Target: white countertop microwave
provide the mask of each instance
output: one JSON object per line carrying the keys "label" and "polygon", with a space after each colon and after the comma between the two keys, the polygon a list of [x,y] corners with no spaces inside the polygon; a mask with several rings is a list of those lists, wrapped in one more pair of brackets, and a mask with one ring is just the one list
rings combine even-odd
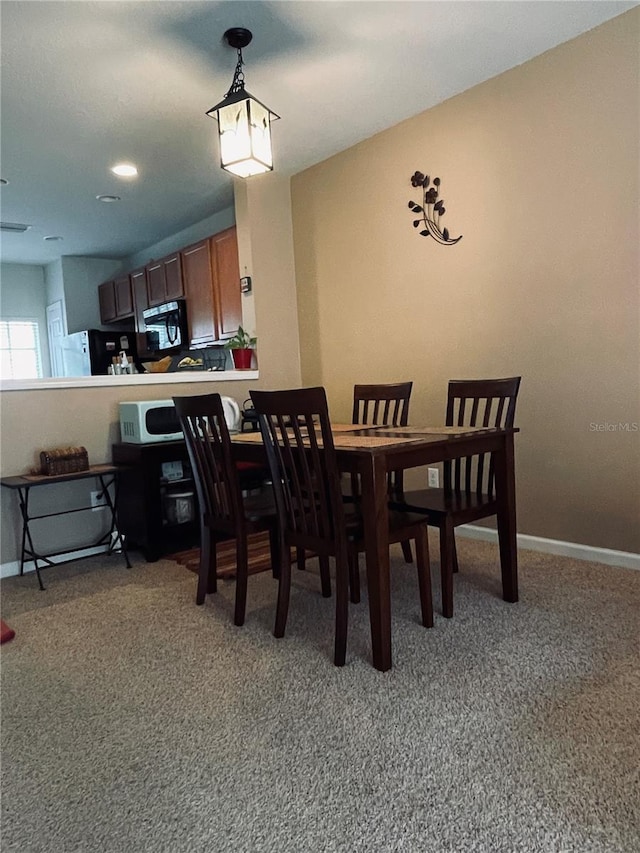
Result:
{"label": "white countertop microwave", "polygon": [[[173,401],[169,400],[153,400],[129,402],[123,402],[119,403],[121,442],[140,444],[184,439]],[[222,402],[227,426],[232,433],[240,430],[241,414],[237,401],[230,397],[222,396]]]}
{"label": "white countertop microwave", "polygon": [[146,401],[124,402],[119,403],[121,438],[123,442],[140,444],[183,439],[183,435],[173,401],[169,400],[150,400]]}

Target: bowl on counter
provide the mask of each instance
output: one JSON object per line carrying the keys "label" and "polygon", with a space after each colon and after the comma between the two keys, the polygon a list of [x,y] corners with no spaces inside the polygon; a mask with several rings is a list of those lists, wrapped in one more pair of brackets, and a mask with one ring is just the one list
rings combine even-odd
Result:
{"label": "bowl on counter", "polygon": [[172,356],[167,356],[157,361],[149,362],[142,362],[142,365],[146,373],[161,373],[168,372],[172,362]]}

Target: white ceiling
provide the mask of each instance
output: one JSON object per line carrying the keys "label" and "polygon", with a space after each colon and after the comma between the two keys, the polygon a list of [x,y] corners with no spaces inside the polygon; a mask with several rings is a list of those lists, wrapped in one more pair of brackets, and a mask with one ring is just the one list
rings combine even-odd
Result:
{"label": "white ceiling", "polygon": [[[293,174],[373,134],[523,62],[639,4],[632,2],[566,0],[562,2],[463,2],[459,0],[281,2],[161,2],[37,2],[2,0],[0,7],[2,63],[1,92],[1,177],[10,182],[0,189],[1,221],[30,224],[30,230],[20,235],[1,233],[1,257],[3,261],[45,264],[62,254],[117,258],[129,256],[232,204],[232,179],[218,167],[217,124],[204,113],[228,91],[235,64],[235,52],[221,39],[226,28],[243,25],[253,31],[253,41],[244,51],[246,88],[283,118],[273,126],[275,170]],[[109,167],[120,160],[133,161],[141,171],[137,181],[125,181],[110,174]],[[121,202],[107,205],[95,200],[98,194],[121,195]],[[46,235],[62,236],[63,242],[44,242]]]}

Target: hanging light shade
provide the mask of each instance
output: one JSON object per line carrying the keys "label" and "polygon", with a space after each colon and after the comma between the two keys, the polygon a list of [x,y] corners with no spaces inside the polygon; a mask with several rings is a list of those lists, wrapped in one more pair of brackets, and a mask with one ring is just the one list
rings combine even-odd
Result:
{"label": "hanging light shade", "polygon": [[244,82],[242,48],[247,46],[252,40],[252,32],[243,28],[233,28],[225,31],[224,38],[230,46],[237,49],[238,59],[231,87],[222,101],[210,109],[206,114],[217,119],[220,145],[221,167],[237,176],[247,177],[273,170],[273,161],[270,126],[272,121],[280,117],[245,90]]}

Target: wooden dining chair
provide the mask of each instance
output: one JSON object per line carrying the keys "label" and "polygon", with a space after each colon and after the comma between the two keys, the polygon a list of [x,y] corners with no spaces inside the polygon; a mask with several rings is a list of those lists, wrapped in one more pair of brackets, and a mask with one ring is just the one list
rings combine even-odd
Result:
{"label": "wooden dining chair", "polygon": [[[412,382],[376,384],[354,384],[352,420],[352,424],[391,426],[407,426]],[[403,471],[396,471],[389,474],[389,490],[390,496],[403,494]],[[405,540],[401,544],[405,562],[412,563],[412,556],[410,542]],[[351,482],[352,492],[357,493],[358,489],[357,475],[352,475]],[[352,600],[359,600],[359,591],[352,590]]]}
{"label": "wooden dining chair", "polygon": [[207,593],[215,593],[217,589],[217,569],[216,546],[219,541],[234,539],[236,544],[236,584],[234,622],[239,626],[244,625],[248,580],[248,535],[267,531],[270,541],[272,568],[276,575],[280,563],[276,513],[272,490],[250,495],[243,491],[240,471],[233,458],[231,444],[221,396],[214,393],[205,395],[172,397],[183,432],[192,469],[200,508],[201,542],[196,604],[203,604]]}
{"label": "wooden dining chair", "polygon": [[[354,385],[352,419],[352,424],[393,426],[406,426],[408,422],[409,403],[412,387],[412,382],[384,384],[358,384]],[[390,493],[402,494],[402,472],[391,472],[389,479]],[[359,494],[359,479],[357,474],[352,474],[349,479],[350,494],[344,494],[347,501]],[[359,575],[355,575],[350,588],[351,601],[357,604],[360,600]],[[306,563],[306,555],[304,549],[298,549],[296,553],[297,568],[304,570]],[[405,562],[412,563],[412,557],[410,541],[401,542]]]}
{"label": "wooden dining chair", "polygon": [[[493,454],[482,454],[443,463],[443,488],[431,488],[405,493],[401,500],[393,500],[391,505],[397,509],[427,513],[429,524],[439,528],[443,614],[448,617],[453,616],[453,573],[459,571],[454,533],[454,527],[497,514],[497,504],[495,491]],[[513,428],[517,398],[521,376],[501,379],[465,380],[450,380],[448,387],[446,426],[500,427]]]}
{"label": "wooden dining chair", "polygon": [[[357,502],[348,505],[344,503],[324,387],[287,391],[252,391],[251,395],[258,417],[271,473],[280,529],[280,564],[278,598],[274,633],[276,637],[284,636],[289,606],[291,578],[291,549],[305,549],[318,555],[320,562],[335,559],[336,608],[334,663],[339,666],[345,664],[349,600],[349,554],[357,554],[364,550],[362,521]],[[424,627],[432,627],[433,621],[427,529],[424,516],[390,512],[390,543],[415,538],[422,619]]]}

